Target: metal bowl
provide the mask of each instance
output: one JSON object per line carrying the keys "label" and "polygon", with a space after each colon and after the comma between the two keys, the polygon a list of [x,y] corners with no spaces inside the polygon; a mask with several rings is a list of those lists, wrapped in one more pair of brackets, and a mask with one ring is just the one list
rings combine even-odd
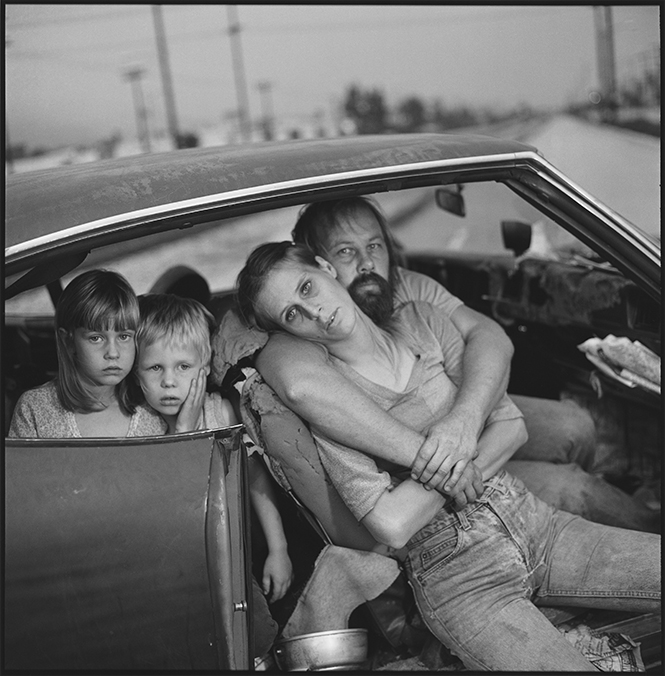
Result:
{"label": "metal bowl", "polygon": [[273,650],[278,667],[283,671],[340,670],[352,670],[361,668],[367,658],[368,646],[366,629],[347,629],[340,630],[312,633],[278,641]]}

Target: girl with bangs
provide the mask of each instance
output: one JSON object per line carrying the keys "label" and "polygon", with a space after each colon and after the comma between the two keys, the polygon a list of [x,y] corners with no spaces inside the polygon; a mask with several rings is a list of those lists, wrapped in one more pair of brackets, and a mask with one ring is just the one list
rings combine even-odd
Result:
{"label": "girl with bangs", "polygon": [[136,352],[135,335],[139,320],[138,299],[126,279],[116,272],[105,270],[91,270],[76,277],[64,290],[57,304],[55,315],[55,325],[58,360],[58,374],[54,380],[22,394],[16,406],[9,431],[9,437],[38,438],[108,437],[128,437],[162,435],[167,430],[162,418],[146,405],[138,402],[127,380],[134,364]]}

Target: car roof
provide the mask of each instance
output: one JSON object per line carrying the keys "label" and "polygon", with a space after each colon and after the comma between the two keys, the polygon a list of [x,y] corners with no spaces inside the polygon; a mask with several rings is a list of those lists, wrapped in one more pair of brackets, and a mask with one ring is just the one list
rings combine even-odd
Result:
{"label": "car roof", "polygon": [[5,248],[10,247],[72,227],[121,214],[214,195],[312,177],[437,161],[503,155],[536,150],[531,146],[515,141],[475,135],[435,134],[403,134],[300,140],[181,150],[165,153],[149,154],[11,175],[6,182]]}

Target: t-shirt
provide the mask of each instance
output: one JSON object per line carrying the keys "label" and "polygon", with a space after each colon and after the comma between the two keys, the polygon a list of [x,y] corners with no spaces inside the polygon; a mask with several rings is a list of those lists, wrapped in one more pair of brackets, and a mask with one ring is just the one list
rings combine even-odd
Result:
{"label": "t-shirt", "polygon": [[[396,419],[412,429],[422,433],[445,415],[452,407],[461,378],[461,370],[464,345],[461,335],[452,322],[429,303],[405,303],[395,311],[396,326],[416,358],[408,384],[403,391],[397,392],[366,379],[346,364],[332,355],[328,355],[329,362],[364,391],[379,405]],[[359,521],[371,511],[385,490],[408,477],[409,471],[334,442],[313,428],[313,433],[324,467],[340,495]],[[486,424],[507,420],[521,418],[522,413],[505,394],[487,419]]]}
{"label": "t-shirt", "polygon": [[396,308],[404,303],[412,301],[421,301],[430,303],[443,312],[445,316],[450,317],[457,308],[463,305],[462,301],[445,289],[442,285],[426,275],[397,266],[397,278],[394,295],[394,304]]}
{"label": "t-shirt", "polygon": [[[58,398],[54,380],[28,391],[21,395],[14,411],[8,435],[15,438],[80,438],[81,436],[76,420],[75,413],[64,408]],[[158,436],[166,433],[167,425],[160,415],[147,405],[139,405],[131,416],[127,437]]]}

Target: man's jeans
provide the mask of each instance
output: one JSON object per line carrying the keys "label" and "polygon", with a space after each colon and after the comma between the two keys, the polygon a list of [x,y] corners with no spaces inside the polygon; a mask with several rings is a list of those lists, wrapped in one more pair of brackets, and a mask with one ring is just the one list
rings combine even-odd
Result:
{"label": "man's jeans", "polygon": [[596,445],[596,432],[594,420],[587,411],[572,400],[561,401],[518,395],[508,395],[522,412],[529,437],[527,441],[513,456],[513,460],[543,461],[558,464],[574,463],[587,471],[592,471]]}
{"label": "man's jeans", "polygon": [[571,400],[558,401],[517,395],[510,396],[523,413],[529,439],[512,457],[505,467],[507,471],[522,480],[529,490],[552,507],[573,513],[598,523],[642,531],[660,532],[660,514],[651,510],[643,503],[599,477],[589,473],[593,467],[596,442],[595,423],[587,411]]}
{"label": "man's jeans", "polygon": [[520,480],[501,470],[488,481],[480,499],[457,513],[445,508],[410,540],[405,567],[422,617],[435,636],[462,660],[469,670],[538,671],[596,670],[541,613],[535,605],[571,606],[629,611],[660,612],[660,536],[601,525],[552,508],[531,494]]}

